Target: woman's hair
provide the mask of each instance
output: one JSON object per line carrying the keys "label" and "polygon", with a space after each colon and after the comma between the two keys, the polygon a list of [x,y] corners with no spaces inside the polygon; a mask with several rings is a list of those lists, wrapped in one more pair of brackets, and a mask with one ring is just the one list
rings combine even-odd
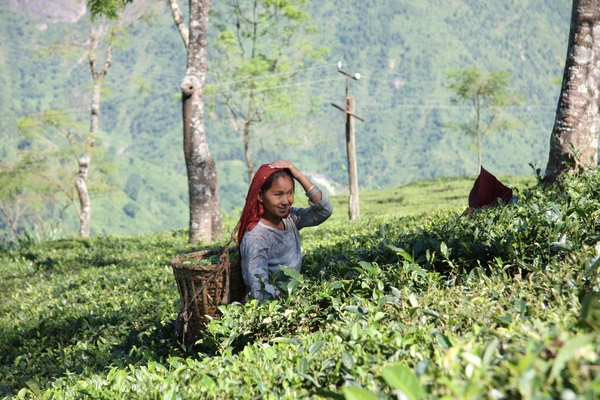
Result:
{"label": "woman's hair", "polygon": [[264,195],[266,192],[279,177],[285,176],[289,177],[292,181],[292,183],[294,182],[293,177],[289,169],[283,169],[278,171],[277,171],[270,175],[267,179],[262,186],[260,190],[261,195]]}

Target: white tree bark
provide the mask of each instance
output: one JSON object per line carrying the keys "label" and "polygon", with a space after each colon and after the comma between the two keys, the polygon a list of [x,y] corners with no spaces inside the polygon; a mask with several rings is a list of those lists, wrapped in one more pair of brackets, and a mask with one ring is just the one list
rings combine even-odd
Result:
{"label": "white tree bark", "polygon": [[187,51],[188,48],[189,40],[189,31],[186,25],[182,15],[181,11],[177,2],[177,0],[169,0],[169,5],[174,22],[179,31]]}
{"label": "white tree bark", "polygon": [[189,0],[190,19],[190,28],[188,32],[176,1],[172,0],[169,3],[173,17],[188,51],[186,74],[181,84],[183,112],[184,134],[183,142],[185,159],[188,177],[189,199],[190,208],[189,243],[195,243],[201,241],[206,244],[212,243],[212,233],[219,239],[222,234],[218,184],[215,163],[210,154],[206,137],[204,121],[204,90],[208,63],[207,52],[207,35],[211,0]]}
{"label": "white tree bark", "polygon": [[91,206],[91,202],[87,186],[87,180],[90,158],[86,153],[79,158],[79,172],[75,184],[76,189],[79,197],[80,205],[79,215],[80,223],[80,236],[86,238],[90,236]]}
{"label": "white tree bark", "polygon": [[545,174],[546,181],[551,182],[559,181],[562,174],[569,172],[579,172],[587,168],[597,166],[598,141],[600,126],[600,0],[573,0],[571,24],[567,55],[560,97],[558,102],[555,122],[551,137],[549,159]]}

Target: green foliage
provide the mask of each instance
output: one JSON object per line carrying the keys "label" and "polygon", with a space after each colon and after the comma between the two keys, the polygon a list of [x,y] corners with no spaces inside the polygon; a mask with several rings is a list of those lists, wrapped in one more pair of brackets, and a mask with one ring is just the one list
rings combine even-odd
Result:
{"label": "green foliage", "polygon": [[126,5],[133,0],[88,0],[87,5],[93,18],[102,17],[106,17],[112,19],[117,19],[119,15]]}
{"label": "green foliage", "polygon": [[[247,1],[234,0],[215,7],[211,21],[218,31],[217,38],[212,44],[218,55],[212,74],[217,80],[207,88],[207,99],[217,111],[219,118],[231,120],[233,131],[241,131],[243,140],[239,143],[244,149],[249,177],[256,169],[253,164],[251,151],[261,153],[270,148],[290,145],[299,135],[291,135],[289,120],[301,115],[297,112],[301,91],[289,82],[300,73],[302,68],[319,61],[327,52],[326,48],[313,49],[313,45],[307,40],[300,40],[301,29],[310,18],[302,8],[306,1],[285,0],[281,1]],[[281,135],[281,129],[288,130]]]}
{"label": "green foliage", "polygon": [[35,175],[44,167],[43,162],[29,154],[20,154],[18,159],[0,163],[0,226],[5,227],[9,237],[13,239],[28,228],[32,228],[41,221],[32,222],[29,218],[42,211],[44,200],[49,200],[47,185]]}
{"label": "green foliage", "polygon": [[449,88],[455,96],[452,100],[452,104],[468,104],[473,108],[475,115],[465,123],[456,124],[453,128],[474,137],[476,142],[479,162],[478,166],[480,171],[482,161],[482,149],[484,140],[487,135],[499,131],[508,131],[515,128],[519,121],[502,115],[506,108],[512,106],[520,104],[519,95],[509,90],[511,75],[507,70],[495,71],[484,71],[477,67],[470,67],[463,70],[448,72]]}
{"label": "green foliage", "polygon": [[410,400],[419,400],[423,398],[423,390],[415,374],[406,366],[400,364],[389,366],[383,369],[382,376],[386,383],[393,388],[399,391]]}
{"label": "green foliage", "polygon": [[17,126],[18,130],[14,137],[18,143],[14,152],[5,162],[0,163],[0,211],[10,236],[14,239],[28,230],[35,231],[45,236],[47,230],[57,232],[66,209],[72,202],[73,190],[73,177],[77,169],[77,161],[74,157],[83,140],[79,134],[77,125],[65,115],[50,113],[45,113],[32,117],[25,117],[18,120]]}
{"label": "green foliage", "polygon": [[[68,208],[73,207],[77,213],[79,204],[75,186],[75,182],[79,168],[78,157],[85,152],[92,155],[95,165],[89,176],[92,180],[88,186],[91,193],[97,195],[114,192],[115,186],[110,177],[115,171],[115,165],[106,161],[105,150],[99,137],[86,133],[81,123],[61,112],[44,112],[36,115],[19,119],[18,124],[19,134],[28,144],[19,154],[20,160],[15,169],[22,172],[18,175],[6,177],[23,189],[35,194],[38,200],[30,199],[26,204],[32,208],[29,214],[34,214],[36,222],[29,225],[44,232],[46,224],[53,226],[53,230],[58,230]],[[5,200],[7,195],[0,192],[0,200]]]}
{"label": "green foliage", "polygon": [[128,203],[124,206],[123,210],[127,216],[128,216],[131,218],[135,218],[135,214],[139,211],[139,207],[137,204],[133,203]]}
{"label": "green foliage", "polygon": [[143,185],[143,178],[138,174],[134,172],[129,177],[124,187],[124,191],[132,200],[137,201],[139,192]]}
{"label": "green foliage", "polygon": [[[486,168],[496,175],[524,175],[531,172],[527,164],[545,165],[559,87],[550,82],[563,73],[572,1],[510,0],[505,2],[376,0],[347,1],[333,0],[325,2],[308,2],[301,8],[312,17],[298,32],[294,54],[308,40],[314,49],[329,48],[323,64],[306,64],[288,84],[302,92],[293,114],[275,124],[267,123],[269,129],[255,133],[257,139],[264,133],[282,139],[273,150],[254,141],[253,159],[257,165],[281,158],[292,160],[303,171],[322,174],[342,193],[347,181],[345,139],[342,113],[330,106],[343,98],[344,82],[334,65],[341,60],[351,73],[360,72],[363,78],[349,87],[357,102],[356,113],[366,120],[356,124],[360,192],[382,189],[390,190],[419,180],[474,175],[477,163],[468,147],[472,140],[465,135],[444,135],[443,124],[450,121],[463,122],[467,109],[451,104],[446,72],[476,65],[486,70],[507,70],[512,74],[513,89],[523,95],[523,105],[509,109],[514,117],[528,120],[528,124],[487,138],[483,154]],[[125,17],[123,23],[130,33],[127,47],[113,53],[113,65],[102,84],[114,94],[102,101],[100,127],[107,161],[119,166],[111,181],[123,189],[131,173],[138,173],[146,182],[136,201],[141,210],[133,220],[122,211],[131,198],[123,191],[120,196],[93,195],[92,233],[97,235],[149,233],[188,226],[186,171],[182,156],[180,83],[185,71],[186,54],[169,12],[145,2],[141,11],[158,13],[151,28]],[[18,144],[8,139],[19,117],[53,108],[84,122],[89,115],[88,102],[89,65],[78,51],[35,59],[41,49],[67,37],[74,43],[84,43],[89,34],[89,20],[49,23],[43,32],[44,19],[28,17],[3,5],[0,9],[0,157],[11,157]],[[224,109],[206,109],[207,141],[217,165],[223,214],[238,213],[248,188],[243,147]],[[208,85],[216,83],[220,61],[215,45],[218,39],[217,18],[210,16]],[[68,212],[62,224],[66,232],[77,230],[76,214]],[[224,3],[212,1],[212,9],[222,13]],[[226,21],[232,31],[234,21]],[[220,82],[233,82],[224,76]]]}
{"label": "green foliage", "polygon": [[511,80],[510,72],[503,70],[486,72],[476,67],[472,67],[459,71],[453,71],[448,73],[448,77],[451,81],[449,88],[455,93],[456,97],[453,101],[456,103],[463,103],[467,102],[490,108],[500,108],[508,106],[514,95],[507,90]]}
{"label": "green foliage", "polygon": [[[403,216],[427,213],[430,214],[441,211],[463,211],[468,205],[468,197],[476,177],[464,177],[460,178],[441,178],[421,181],[399,186],[394,189],[361,191],[360,196],[361,215],[367,220],[377,216]],[[340,221],[348,219],[348,194],[345,195],[336,195],[331,199],[334,210],[331,220]],[[520,176],[516,177],[498,176],[500,181],[517,191],[523,190],[535,184],[536,180],[534,176]],[[295,203],[304,206],[301,199],[297,199]]]}
{"label": "green foliage", "polygon": [[103,397],[301,398],[315,397],[357,399],[401,397],[412,398],[594,398],[600,396],[600,332],[596,323],[600,277],[598,266],[600,175],[596,172],[570,178],[562,188],[536,186],[520,192],[518,204],[485,209],[469,215],[448,212],[408,217],[378,216],[366,221],[329,222],[303,232],[304,260],[302,274],[288,271],[287,295],[273,302],[222,305],[222,318],[212,320],[196,345],[182,347],[171,323],[178,310],[177,290],[167,259],[196,249],[187,244],[185,231],[125,238],[106,237],[83,240],[62,240],[8,249],[0,255],[0,348],[4,394],[48,398]]}

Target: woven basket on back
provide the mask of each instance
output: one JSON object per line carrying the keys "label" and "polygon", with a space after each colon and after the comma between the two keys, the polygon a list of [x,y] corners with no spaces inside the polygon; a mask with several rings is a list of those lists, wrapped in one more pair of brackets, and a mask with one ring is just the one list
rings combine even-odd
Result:
{"label": "woven basket on back", "polygon": [[[199,338],[200,332],[208,322],[210,317],[214,318],[221,316],[218,306],[241,300],[245,293],[246,288],[243,279],[239,257],[232,263],[230,259],[230,251],[237,253],[237,249],[230,250],[229,245],[220,249],[207,250],[181,255],[170,260],[180,296],[182,307],[178,317],[178,323],[183,336],[183,341],[193,343]],[[198,265],[200,260],[220,254],[219,264],[210,265]]]}

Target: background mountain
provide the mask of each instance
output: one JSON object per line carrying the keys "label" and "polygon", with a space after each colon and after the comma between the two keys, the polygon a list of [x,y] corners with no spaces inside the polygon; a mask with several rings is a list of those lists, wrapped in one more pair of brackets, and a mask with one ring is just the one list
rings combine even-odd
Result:
{"label": "background mountain", "polygon": [[[483,165],[494,174],[531,174],[529,163],[545,167],[550,133],[560,87],[555,81],[562,76],[568,36],[571,2],[567,0],[548,1],[412,0],[331,0],[308,3],[307,9],[319,31],[309,39],[317,46],[326,46],[331,50],[324,63],[308,65],[293,80],[306,95],[298,105],[299,117],[292,118],[287,125],[264,130],[261,135],[278,134],[291,138],[284,147],[263,148],[255,141],[253,149],[258,164],[279,158],[288,158],[339,194],[347,183],[343,114],[329,103],[343,104],[344,78],[334,66],[340,60],[348,72],[361,72],[362,80],[350,82],[350,93],[356,97],[358,115],[366,120],[356,123],[360,189],[392,188],[415,180],[449,176],[476,176],[478,159],[470,139],[444,129],[444,123],[461,120],[473,112],[467,107],[451,106],[446,72],[471,66],[511,71],[514,89],[524,96],[524,105],[509,109],[509,113],[528,122],[523,127],[485,139]],[[182,128],[179,84],[184,75],[187,54],[165,4],[135,0],[124,19],[129,33],[114,54],[114,63],[108,73],[101,108],[101,144],[106,151],[106,159],[119,167],[109,178],[117,189],[109,194],[93,196],[92,234],[131,234],[187,227],[187,185],[182,149]],[[90,71],[83,52],[75,52],[69,57],[50,56],[38,57],[41,47],[88,30],[86,10],[75,2],[0,0],[0,157],[9,159],[21,142],[17,139],[16,120],[51,108],[88,121]],[[207,131],[211,153],[217,164],[223,211],[236,217],[248,189],[240,134],[235,132],[228,118],[216,108],[207,115]],[[76,215],[71,212],[64,229],[76,231]],[[139,15],[154,13],[152,26],[138,20]],[[215,11],[222,7],[218,0],[213,1]]]}

